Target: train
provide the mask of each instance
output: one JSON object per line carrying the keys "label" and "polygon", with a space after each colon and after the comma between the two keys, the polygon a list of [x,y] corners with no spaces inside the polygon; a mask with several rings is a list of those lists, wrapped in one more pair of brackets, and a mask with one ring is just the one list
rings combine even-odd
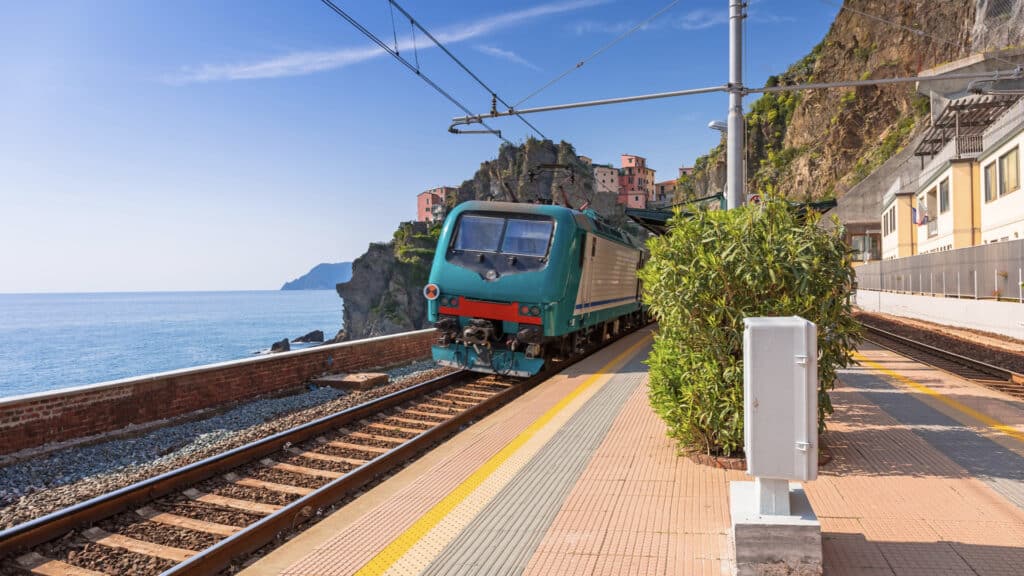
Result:
{"label": "train", "polygon": [[423,293],[427,301],[428,319],[438,331],[438,339],[432,347],[433,360],[439,365],[524,378],[539,373],[551,359],[570,357],[646,322],[637,270],[643,265],[645,254],[618,230],[602,221],[595,212],[552,205],[483,201],[467,201],[456,206],[445,219]]}

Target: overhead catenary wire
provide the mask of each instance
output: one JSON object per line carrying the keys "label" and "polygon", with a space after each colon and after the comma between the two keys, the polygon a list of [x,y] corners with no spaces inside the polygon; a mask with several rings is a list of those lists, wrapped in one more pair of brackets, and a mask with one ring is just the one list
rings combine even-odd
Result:
{"label": "overhead catenary wire", "polygon": [[681,0],[673,0],[665,6],[627,31],[601,47],[590,55],[580,60],[574,65],[545,84],[532,92],[511,106],[510,110],[518,107],[561,80],[574,71],[582,67],[588,62],[656,19],[676,5]]}
{"label": "overhead catenary wire", "polygon": [[[419,69],[399,54],[378,37],[330,0],[321,0],[321,2],[352,25],[398,61],[419,77],[436,91],[469,116],[475,115],[466,106],[443,89]],[[488,132],[493,134],[507,144],[512,145],[509,140],[501,136],[501,132],[492,128],[481,120],[477,122],[487,128]]]}
{"label": "overhead catenary wire", "polygon": [[[459,59],[444,45],[438,40],[419,22],[399,4],[394,0],[388,0],[389,4],[398,9],[402,14],[408,18],[413,26],[420,29],[426,36],[495,99],[510,109],[513,108],[470,69]],[[546,137],[543,133],[524,118],[518,117],[521,121],[540,136],[546,139]]]}
{"label": "overhead catenary wire", "polygon": [[[608,99],[547,106],[516,110],[514,114],[528,114],[561,110],[685,96],[718,92],[728,92],[730,87],[726,85],[708,87]],[[767,86],[756,88],[743,88],[743,94],[784,92],[887,84],[910,83],[925,80],[933,80],[938,77],[922,76],[900,77],[785,85]],[[1024,72],[1018,68],[1013,70],[1000,70],[994,71],[944,74],[941,79],[987,79],[992,80],[1012,78],[1017,79],[1024,78]],[[452,118],[452,126],[479,122],[485,118],[505,117],[514,113],[492,111],[490,114]]]}
{"label": "overhead catenary wire", "polygon": [[395,23],[393,6],[388,2],[392,26],[394,46],[394,50],[396,54],[400,54],[397,39],[397,32]]}

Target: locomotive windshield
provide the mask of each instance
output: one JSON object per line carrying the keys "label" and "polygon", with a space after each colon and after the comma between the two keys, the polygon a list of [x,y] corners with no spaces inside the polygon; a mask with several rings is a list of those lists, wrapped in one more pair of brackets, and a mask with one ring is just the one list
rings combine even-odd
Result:
{"label": "locomotive windshield", "polygon": [[464,250],[490,252],[496,252],[500,243],[505,223],[504,219],[500,218],[472,215],[464,215],[460,220],[459,228],[456,236],[454,249],[459,250]]}
{"label": "locomotive windshield", "polygon": [[508,218],[470,214],[466,214],[461,217],[453,248],[459,250],[482,252],[499,252],[512,255],[535,256],[544,256],[547,252],[555,222],[548,219],[534,219]]}

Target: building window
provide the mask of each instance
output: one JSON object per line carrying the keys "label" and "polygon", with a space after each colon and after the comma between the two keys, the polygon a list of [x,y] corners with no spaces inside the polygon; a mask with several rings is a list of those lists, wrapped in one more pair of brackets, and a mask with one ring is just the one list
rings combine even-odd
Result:
{"label": "building window", "polygon": [[949,178],[945,178],[939,185],[939,212],[942,213],[948,212],[950,207],[949,190]]}
{"label": "building window", "polygon": [[999,195],[1002,196],[1013,192],[1019,189],[1020,185],[1019,170],[1019,148],[1015,148],[1003,155],[999,159]]}
{"label": "building window", "polygon": [[986,202],[990,202],[996,199],[996,173],[997,163],[993,161],[984,168],[984,181],[983,185],[984,191],[984,197]]}

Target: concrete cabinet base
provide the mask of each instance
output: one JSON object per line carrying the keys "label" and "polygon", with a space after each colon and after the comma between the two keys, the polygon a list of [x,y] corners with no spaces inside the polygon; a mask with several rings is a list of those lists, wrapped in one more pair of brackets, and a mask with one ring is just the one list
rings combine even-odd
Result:
{"label": "concrete cabinet base", "polygon": [[732,521],[731,538],[736,558],[732,573],[741,576],[817,576],[822,574],[822,553],[820,525],[800,484],[790,482],[790,505],[791,515],[761,515],[757,513],[754,482],[730,482],[730,509]]}

